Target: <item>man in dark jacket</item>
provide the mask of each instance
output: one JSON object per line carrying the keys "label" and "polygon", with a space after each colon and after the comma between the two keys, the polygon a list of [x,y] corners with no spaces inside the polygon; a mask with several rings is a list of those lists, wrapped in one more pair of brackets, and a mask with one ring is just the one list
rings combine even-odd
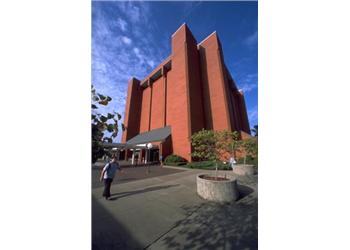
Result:
{"label": "man in dark jacket", "polygon": [[111,161],[105,165],[101,172],[100,179],[101,182],[104,181],[104,188],[103,195],[107,201],[110,198],[111,194],[110,195],[110,190],[111,184],[115,175],[116,171],[118,170],[122,171],[121,167],[120,167],[118,161],[117,163],[117,158],[115,154],[114,154]]}

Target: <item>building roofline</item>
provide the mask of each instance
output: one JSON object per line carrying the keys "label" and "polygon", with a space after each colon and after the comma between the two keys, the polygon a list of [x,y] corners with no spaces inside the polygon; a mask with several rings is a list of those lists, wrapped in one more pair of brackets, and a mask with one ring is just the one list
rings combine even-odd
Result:
{"label": "building roofline", "polygon": [[181,28],[181,27],[185,25],[186,26],[187,26],[185,21],[172,35],[171,37],[173,37]]}
{"label": "building roofline", "polygon": [[213,32],[209,35],[203,40],[199,43],[196,45],[199,46],[200,45],[208,39],[213,35],[217,33],[215,30],[214,32]]}
{"label": "building roofline", "polygon": [[169,63],[169,60],[170,62],[172,57],[171,55],[169,56],[164,60],[156,67],[145,77],[141,80],[140,81],[141,85],[145,80],[148,80],[150,78],[165,65]]}

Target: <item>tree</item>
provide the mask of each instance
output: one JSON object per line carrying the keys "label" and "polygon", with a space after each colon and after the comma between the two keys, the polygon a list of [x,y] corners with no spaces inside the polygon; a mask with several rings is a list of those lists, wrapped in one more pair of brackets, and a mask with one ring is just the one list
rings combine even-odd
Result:
{"label": "tree", "polygon": [[195,159],[203,161],[207,160],[212,161],[218,160],[218,151],[219,149],[217,143],[217,137],[216,133],[212,130],[206,130],[202,129],[196,133],[191,136],[191,143],[193,147],[193,151],[192,155]]}
{"label": "tree", "polygon": [[229,153],[230,157],[231,156],[233,155],[236,159],[236,152],[240,150],[241,145],[241,141],[239,141],[239,133],[236,131],[229,131],[225,130],[223,131],[218,131],[216,132],[217,136],[216,135],[218,146],[219,148],[221,153]]}
{"label": "tree", "polygon": [[193,147],[193,151],[192,156],[199,160],[207,160],[216,162],[216,179],[218,174],[218,170],[217,161],[219,161],[223,154],[227,152],[235,152],[238,148],[240,144],[238,143],[239,135],[237,132],[225,131],[221,131],[205,130],[203,129],[191,136],[191,143]]}
{"label": "tree", "polygon": [[[107,106],[112,99],[111,97],[107,96],[97,93],[93,85],[91,89],[92,98],[92,102],[91,106],[92,110],[91,118],[92,138],[92,163],[95,163],[97,160],[105,155],[105,152],[102,145],[105,142],[113,142],[113,138],[117,137],[118,133],[118,126],[121,119],[121,115],[119,113],[115,112],[105,114],[101,114],[97,111],[100,105]],[[110,136],[107,136],[105,133],[106,131],[110,133]],[[121,124],[123,130],[125,129],[123,124]]]}
{"label": "tree", "polygon": [[254,137],[258,137],[258,125],[255,125],[253,129],[250,130],[254,133]]}
{"label": "tree", "polygon": [[193,151],[192,155],[195,159],[200,160],[218,161],[225,153],[229,153],[231,155],[235,155],[238,150],[240,149],[241,145],[241,141],[239,141],[239,133],[236,131],[229,131],[225,130],[221,131],[206,130],[202,129],[202,130],[192,135],[191,139],[191,143],[193,147]]}

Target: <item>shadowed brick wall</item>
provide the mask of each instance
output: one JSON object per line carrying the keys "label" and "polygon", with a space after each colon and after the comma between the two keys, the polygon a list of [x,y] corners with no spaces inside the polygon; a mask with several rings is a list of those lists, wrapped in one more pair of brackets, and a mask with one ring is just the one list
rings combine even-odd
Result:
{"label": "shadowed brick wall", "polygon": [[141,116],[140,133],[144,132],[149,131],[150,110],[151,92],[151,87],[148,87],[144,89],[142,93],[142,99]]}
{"label": "shadowed brick wall", "polygon": [[219,130],[231,129],[231,124],[226,91],[227,91],[221,58],[220,49],[217,34],[215,32],[198,45],[201,56],[201,63],[202,79],[205,90],[203,92],[203,98],[205,110],[207,124],[206,128],[210,129]]}
{"label": "shadowed brick wall", "polygon": [[122,138],[122,142],[125,142],[135,136],[139,133],[140,119],[140,114],[142,99],[142,90],[140,86],[140,81],[134,78],[133,78],[129,81],[128,86],[128,90],[126,104],[124,122],[126,129],[123,133]]}
{"label": "shadowed brick wall", "polygon": [[151,123],[150,128],[151,130],[164,127],[164,116],[163,112],[164,106],[162,99],[164,95],[164,88],[163,77],[160,78],[152,83],[152,97],[151,118]]}
{"label": "shadowed brick wall", "polygon": [[187,38],[188,28],[183,24],[172,37],[171,41],[172,43],[172,65],[171,74],[168,74],[167,95],[167,122],[171,127],[172,134],[173,152],[185,158],[190,160],[191,148],[189,138],[191,134],[190,119],[190,111],[189,84],[187,62],[188,61],[187,54]]}

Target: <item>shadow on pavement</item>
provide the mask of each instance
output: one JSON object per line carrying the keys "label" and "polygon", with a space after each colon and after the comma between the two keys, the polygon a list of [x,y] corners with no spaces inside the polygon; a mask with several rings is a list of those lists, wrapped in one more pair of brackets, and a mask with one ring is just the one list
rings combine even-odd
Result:
{"label": "shadow on pavement", "polygon": [[257,197],[247,196],[255,191],[254,189],[242,185],[238,185],[240,196],[239,200],[232,204],[223,204],[211,202],[205,202],[199,206],[182,206],[182,209],[188,212],[189,216],[185,219],[176,224],[172,230],[153,245],[149,246],[149,249],[238,249],[236,250],[244,249],[251,250],[258,249],[258,202]]}
{"label": "shadow on pavement", "polygon": [[130,249],[143,249],[143,246],[127,231],[123,225],[119,222],[92,196],[92,250],[97,250]]}
{"label": "shadow on pavement", "polygon": [[111,196],[110,200],[114,200],[129,196],[133,195],[140,194],[148,192],[156,191],[158,190],[165,189],[178,186],[180,185],[178,184],[174,185],[158,186],[155,186],[139,190],[131,191],[127,192],[123,192],[115,193],[111,194]]}
{"label": "shadow on pavement", "polygon": [[254,191],[255,190],[250,187],[243,185],[237,184],[237,187],[239,192],[239,196],[236,202],[240,200],[254,192]]}

